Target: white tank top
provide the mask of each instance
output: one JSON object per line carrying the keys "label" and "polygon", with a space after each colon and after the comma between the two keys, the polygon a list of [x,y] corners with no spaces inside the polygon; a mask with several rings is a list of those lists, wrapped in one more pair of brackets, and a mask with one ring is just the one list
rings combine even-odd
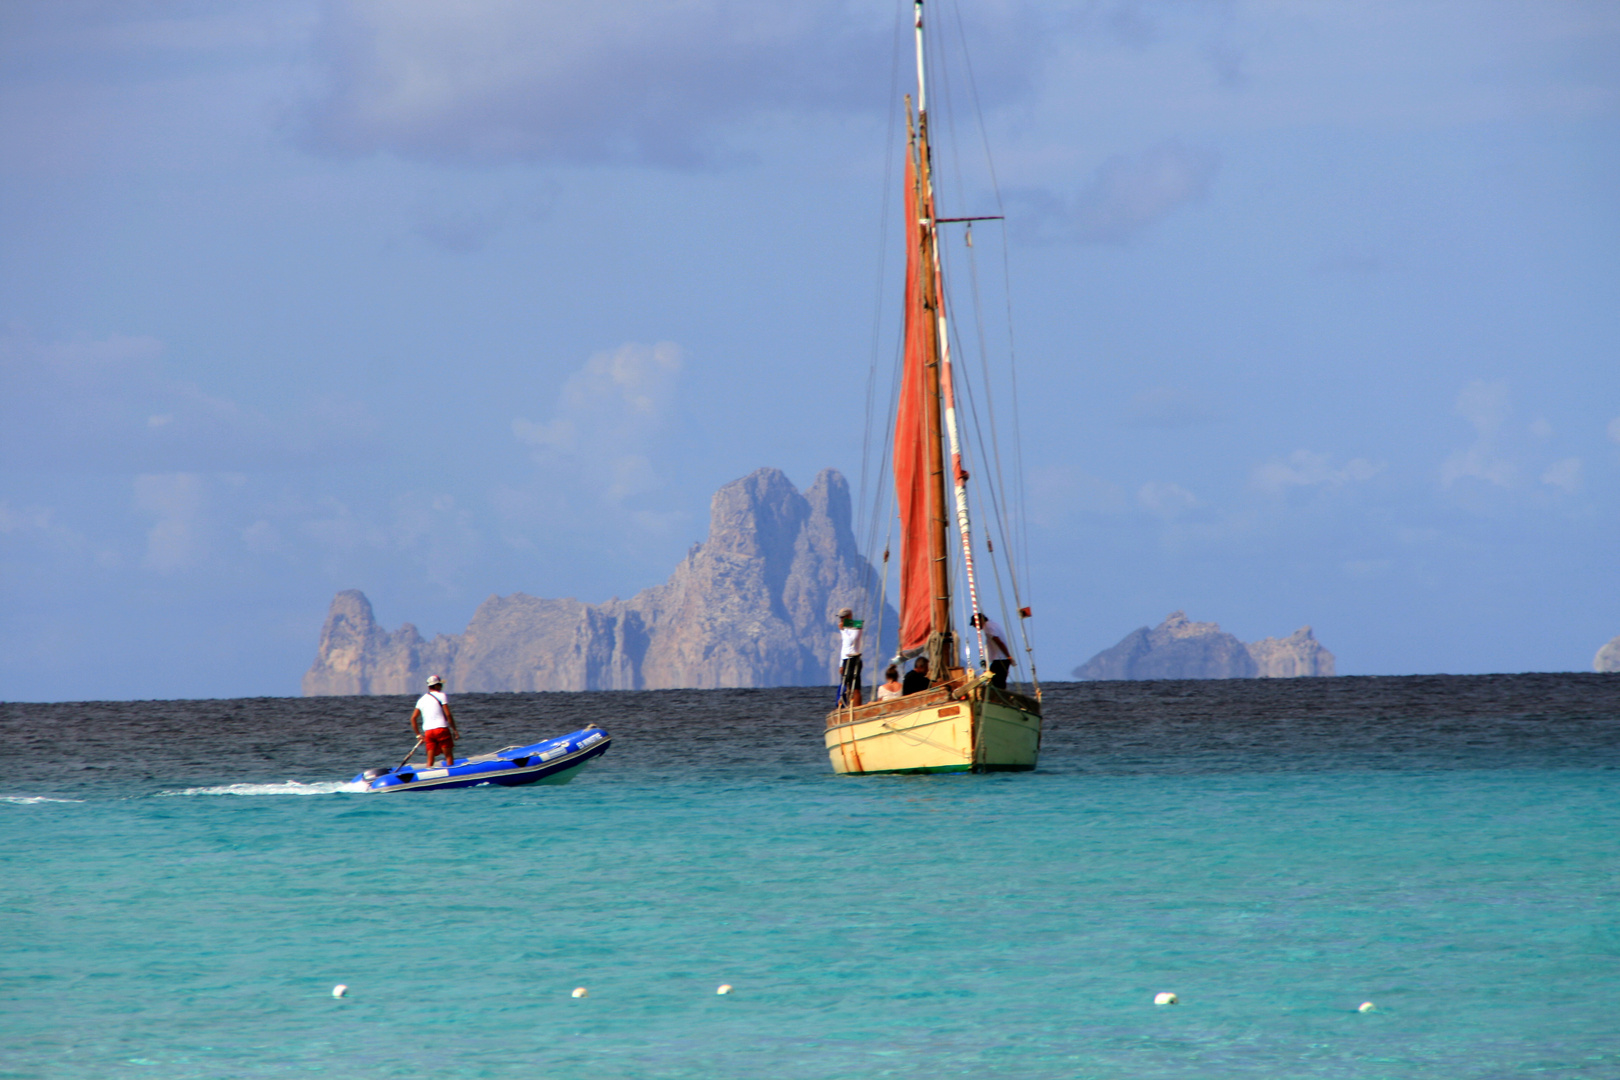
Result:
{"label": "white tank top", "polygon": [[447,698],[443,694],[430,691],[421,696],[415,707],[422,713],[422,725],[424,731],[447,727],[448,723],[444,707],[447,703]]}

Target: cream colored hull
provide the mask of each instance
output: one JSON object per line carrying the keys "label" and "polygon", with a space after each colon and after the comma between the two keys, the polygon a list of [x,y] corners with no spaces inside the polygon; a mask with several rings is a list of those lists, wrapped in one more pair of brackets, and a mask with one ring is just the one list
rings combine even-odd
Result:
{"label": "cream colored hull", "polygon": [[1027,710],[1007,701],[972,699],[934,701],[915,708],[892,706],[841,711],[830,716],[825,742],[833,769],[838,773],[892,773],[1030,770],[1037,765],[1041,736],[1041,718],[1038,704]]}

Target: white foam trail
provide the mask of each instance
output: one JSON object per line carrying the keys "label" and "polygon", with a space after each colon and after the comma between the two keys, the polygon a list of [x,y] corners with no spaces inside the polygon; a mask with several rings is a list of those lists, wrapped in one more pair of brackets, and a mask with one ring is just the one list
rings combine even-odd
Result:
{"label": "white foam trail", "polygon": [[159,796],[305,796],[364,792],[364,785],[352,782],[332,782],[304,783],[290,780],[279,783],[239,783],[220,786],[192,788],[159,792]]}
{"label": "white foam trail", "polygon": [[33,805],[47,803],[81,803],[86,800],[54,798],[41,796],[0,796],[0,803],[7,803],[17,805]]}

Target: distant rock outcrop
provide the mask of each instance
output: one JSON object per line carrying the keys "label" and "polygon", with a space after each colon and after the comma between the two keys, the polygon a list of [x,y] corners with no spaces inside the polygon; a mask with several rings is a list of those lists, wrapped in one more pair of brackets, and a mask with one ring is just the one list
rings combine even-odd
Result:
{"label": "distant rock outcrop", "polygon": [[[325,622],[315,663],[303,679],[304,695],[414,693],[428,674],[442,674],[452,692],[743,687],[826,684],[835,681],[837,636],[831,620],[841,606],[863,608],[864,586],[876,577],[854,542],[847,482],[835,470],[824,470],[802,496],[777,469],[763,469],[723,487],[712,499],[709,538],[692,549],[667,581],[626,600],[590,605],[571,599],[540,599],[520,593],[488,599],[478,608],[464,633],[425,641],[410,623],[390,634],[377,626],[366,597],[356,589],[339,593]],[[892,642],[868,641],[868,660],[892,650]],[[882,622],[890,639],[897,621],[890,608]]]}
{"label": "distant rock outcrop", "polygon": [[392,634],[382,629],[376,622],[371,604],[360,590],[345,590],[336,595],[321,632],[316,663],[304,677],[301,685],[305,696],[405,693],[417,689],[426,675],[449,667],[449,659],[454,656],[456,641],[441,634],[431,643],[424,642],[415,626],[408,623]]}
{"label": "distant rock outcrop", "polygon": [[1310,676],[1335,676],[1335,657],[1315,639],[1311,628],[1307,625],[1285,638],[1267,638],[1246,645],[1256,665],[1258,677],[1284,678]]}
{"label": "distant rock outcrop", "polygon": [[1156,628],[1141,627],[1072,672],[1076,679],[1091,680],[1255,678],[1334,674],[1334,656],[1318,643],[1308,626],[1285,638],[1269,638],[1247,645],[1215,624],[1189,621],[1184,612],[1176,611]]}
{"label": "distant rock outcrop", "polygon": [[1143,627],[1131,633],[1115,646],[1096,655],[1073,673],[1077,678],[1095,680],[1177,678],[1242,678],[1256,676],[1257,668],[1244,643],[1231,634],[1221,631],[1217,624],[1191,622],[1182,611],[1176,611],[1155,629]]}
{"label": "distant rock outcrop", "polygon": [[1600,673],[1620,673],[1620,636],[1617,636],[1599,649],[1593,661],[1594,670]]}

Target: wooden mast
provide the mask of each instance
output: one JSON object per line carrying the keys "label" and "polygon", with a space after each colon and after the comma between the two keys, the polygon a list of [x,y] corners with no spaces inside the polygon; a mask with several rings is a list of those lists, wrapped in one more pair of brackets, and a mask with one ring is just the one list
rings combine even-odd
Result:
{"label": "wooden mast", "polygon": [[932,678],[939,681],[960,665],[951,622],[951,597],[942,404],[941,360],[944,344],[941,337],[945,324],[940,284],[929,143],[923,37],[923,0],[914,0],[918,92],[914,158],[916,190],[913,194],[913,211],[919,224],[919,282],[923,305],[930,317],[925,321],[928,347],[923,384],[925,425],[929,576],[932,597],[930,637],[927,650]]}
{"label": "wooden mast", "polygon": [[[955,404],[951,357],[932,172],[925,76],[922,0],[914,0],[918,80],[915,114],[908,94],[906,105],[908,135],[904,197],[907,256],[901,379],[894,424],[894,488],[900,526],[900,655],[927,654],[933,686],[919,694],[831,711],[823,740],[836,773],[920,773],[1034,769],[1040,756],[1041,718],[1039,702],[991,685],[989,677],[969,678],[953,628],[949,506],[946,473],[949,468],[956,498],[954,516],[961,541],[966,600],[978,611],[962,443]],[[946,218],[966,222],[980,218]]]}

